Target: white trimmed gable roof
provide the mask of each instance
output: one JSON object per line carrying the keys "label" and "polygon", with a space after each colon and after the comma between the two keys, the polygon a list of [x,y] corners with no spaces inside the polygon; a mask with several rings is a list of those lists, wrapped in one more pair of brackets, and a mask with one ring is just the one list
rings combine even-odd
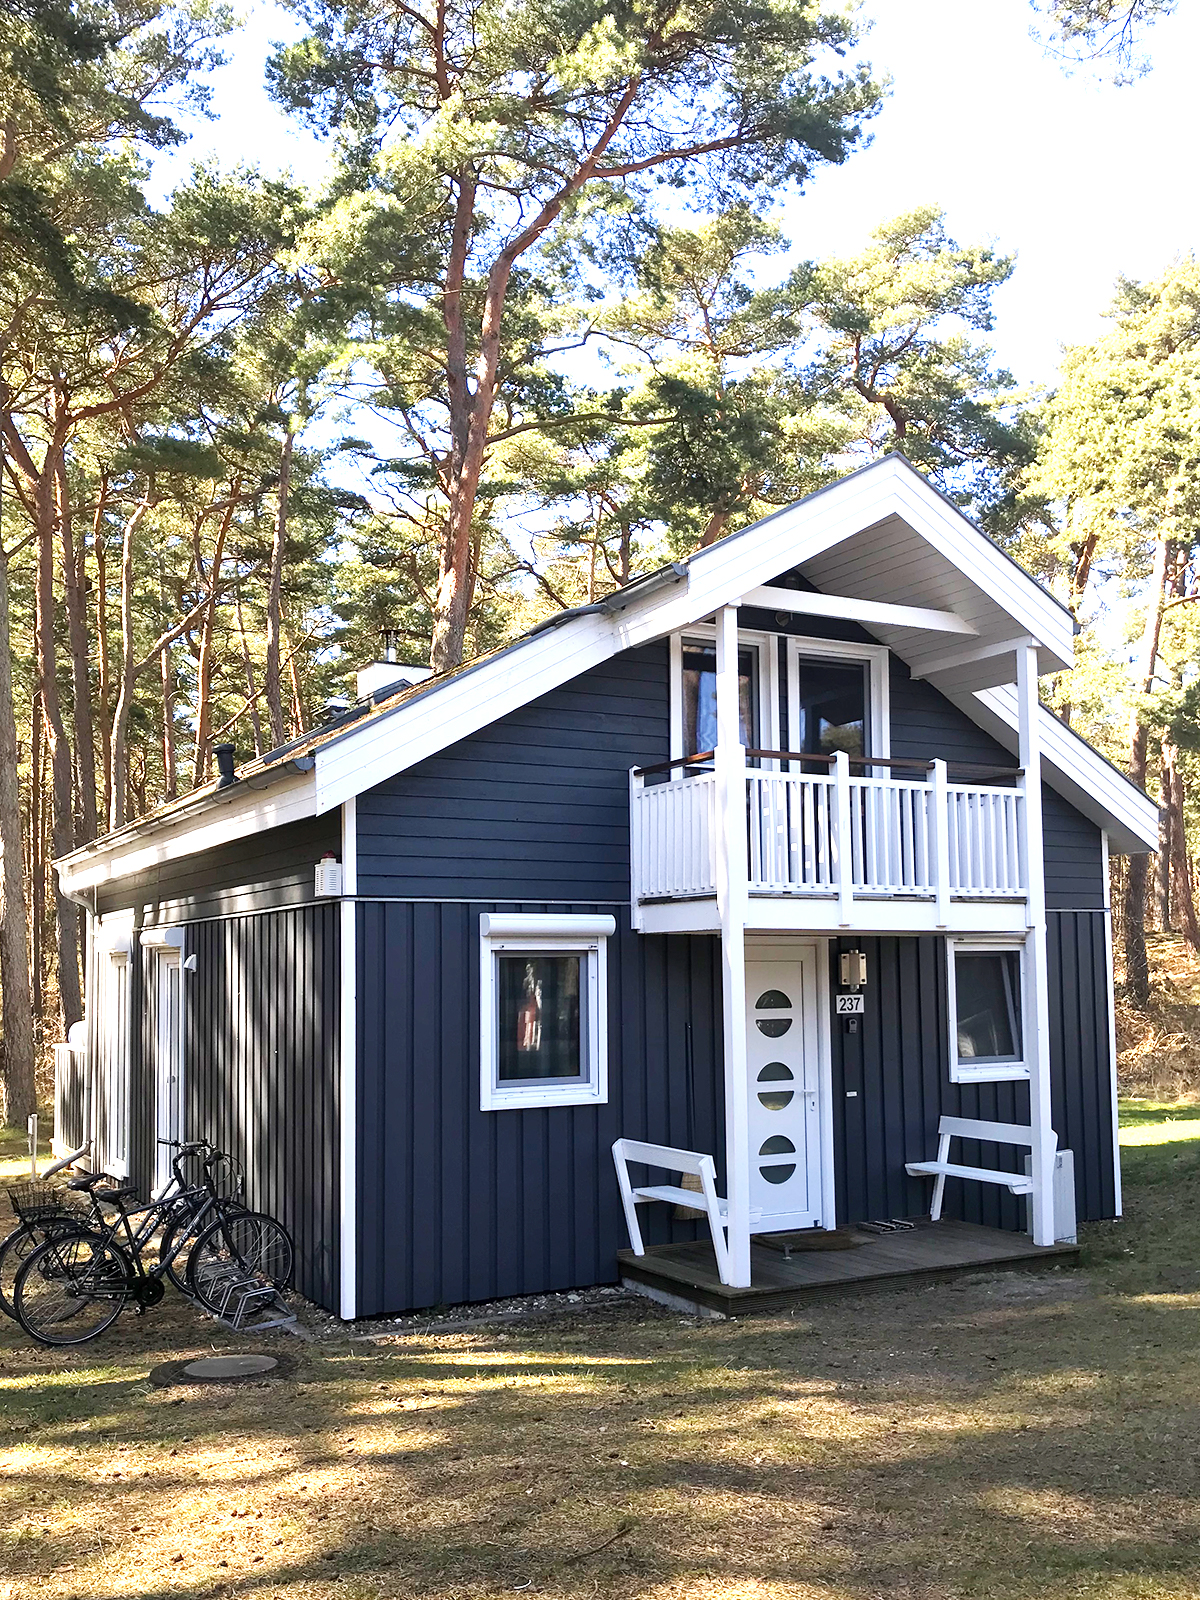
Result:
{"label": "white trimmed gable roof", "polygon": [[[830,604],[857,602],[858,623],[1004,743],[1010,743],[1016,708],[1011,689],[1014,644],[1035,641],[1043,673],[1071,666],[1075,625],[1072,615],[900,456],[888,456],[592,607],[558,617],[505,648],[460,670],[398,693],[344,727],[333,726],[242,769],[232,789],[205,792],[72,854],[59,865],[64,887],[73,892],[206,847],[215,838],[207,801],[223,807],[225,839],[302,816],[325,813],[629,648],[652,642],[703,620],[724,604],[771,604],[752,592],[797,569]],[[1046,781],[1108,834],[1113,850],[1137,852],[1157,847],[1157,807],[1106,760],[1043,709]],[[913,612],[896,622],[897,606],[923,608],[932,625]]]}

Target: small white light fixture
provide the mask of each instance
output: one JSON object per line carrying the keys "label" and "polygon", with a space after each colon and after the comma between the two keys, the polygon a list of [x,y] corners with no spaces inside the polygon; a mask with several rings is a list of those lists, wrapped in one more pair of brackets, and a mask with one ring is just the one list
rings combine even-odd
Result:
{"label": "small white light fixture", "polygon": [[184,959],[183,966],[184,970],[191,972],[197,971],[198,961],[197,954],[193,953]]}
{"label": "small white light fixture", "polygon": [[336,897],[342,895],[342,866],[332,852],[327,852],[316,865],[315,874],[315,894],[319,897]]}

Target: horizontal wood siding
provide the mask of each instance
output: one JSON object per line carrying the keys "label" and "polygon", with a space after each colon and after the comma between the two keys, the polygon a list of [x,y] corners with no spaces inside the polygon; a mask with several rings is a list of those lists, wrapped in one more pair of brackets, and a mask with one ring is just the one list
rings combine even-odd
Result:
{"label": "horizontal wood siding", "polygon": [[[336,1308],[339,1277],[339,915],[335,902],[300,909],[202,922],[188,928],[185,954],[197,955],[196,971],[185,976],[185,1089],[187,1137],[205,1137],[245,1163],[248,1205],[278,1217],[292,1232],[296,1247],[296,1288],[329,1310]],[[153,1127],[153,1088],[142,1100]]]}
{"label": "horizontal wood siding", "polygon": [[[865,1011],[857,1033],[850,1033],[845,1019],[833,1019],[832,1066],[837,1212],[840,1220],[867,1220],[915,1215],[928,1209],[931,1180],[908,1177],[905,1161],[930,1159],[936,1152],[938,1119],[945,1114],[1024,1124],[1029,1122],[1029,1089],[1025,1083],[955,1084],[950,1082],[945,947],[942,938],[925,936],[834,940],[830,969],[836,984],[839,951],[856,947],[867,952],[869,981],[864,991]],[[1079,1220],[1096,1220],[1114,1215],[1113,1157],[1104,957],[1104,913],[1051,913],[1047,916],[1053,1118],[1061,1147],[1074,1151]],[[945,1213],[983,1226],[1024,1227],[1024,1202],[997,1186],[951,1180],[946,1185]],[[1025,1150],[966,1142],[956,1146],[956,1159],[998,1170],[1023,1170]]]}
{"label": "horizontal wood siding", "polygon": [[[623,913],[609,945],[609,1102],[603,1106],[481,1112],[479,1105],[479,918],[483,911],[548,909],[542,904],[388,904],[361,904],[358,913],[359,1071],[359,1302],[362,1315],[616,1281],[616,1251],[628,1243],[609,1149],[619,1135],[711,1151],[722,1161],[719,944],[714,938],[634,935]],[[646,1237],[655,1242],[695,1236],[695,1224],[672,1221],[663,1207],[650,1207]]]}
{"label": "horizontal wood siding", "polygon": [[668,652],[664,643],[625,653],[357,798],[358,892],[364,896],[543,899],[557,902],[629,900],[629,767],[664,759],[669,753]]}
{"label": "horizontal wood siding", "polygon": [[305,904],[313,901],[315,865],[328,850],[341,855],[340,811],[278,827],[119,881],[99,891],[100,914],[133,907],[141,910],[147,925],[173,923]]}

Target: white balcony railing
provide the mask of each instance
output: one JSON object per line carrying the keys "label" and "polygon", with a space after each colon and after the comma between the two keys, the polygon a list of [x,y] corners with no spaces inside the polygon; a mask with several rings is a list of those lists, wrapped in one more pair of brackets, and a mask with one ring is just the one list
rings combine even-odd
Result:
{"label": "white balcony railing", "polygon": [[[747,861],[750,892],[818,896],[1024,898],[1026,881],[1021,844],[1021,790],[1015,787],[947,782],[944,763],[930,763],[928,780],[851,775],[847,762],[837,762],[829,774],[756,768],[746,772]],[[700,896],[715,893],[714,777],[711,771],[676,777],[650,785],[637,770],[631,778],[631,864],[635,899],[646,900]]]}

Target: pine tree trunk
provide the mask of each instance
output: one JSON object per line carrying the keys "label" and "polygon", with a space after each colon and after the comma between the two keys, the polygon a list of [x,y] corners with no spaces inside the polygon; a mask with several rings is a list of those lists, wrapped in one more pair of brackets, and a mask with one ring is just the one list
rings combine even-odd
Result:
{"label": "pine tree trunk", "polygon": [[240,580],[235,587],[235,609],[247,688],[247,710],[250,717],[256,756],[262,756],[265,748],[263,740],[262,726],[258,708],[258,695],[243,614]]}
{"label": "pine tree trunk", "polygon": [[285,741],[285,727],[281,688],[280,659],[282,580],[286,547],[288,508],[294,441],[294,434],[289,420],[285,433],[281,453],[276,515],[274,523],[268,586],[266,624],[264,693],[270,724],[272,745],[278,749]]}
{"label": "pine tree trunk", "polygon": [[[1150,995],[1149,968],[1145,940],[1145,924],[1149,863],[1148,854],[1130,856],[1123,913],[1126,978],[1127,989],[1136,1004],[1144,1006]],[[1144,695],[1152,693],[1173,544],[1168,534],[1160,532],[1157,538],[1147,598],[1147,611],[1140,648],[1138,686]],[[1129,772],[1133,781],[1144,790],[1147,776],[1148,732],[1140,706],[1131,719]]]}
{"label": "pine tree trunk", "polygon": [[1187,846],[1185,792],[1184,780],[1177,763],[1177,751],[1171,746],[1170,751],[1171,786],[1169,804],[1172,819],[1170,872],[1172,901],[1177,925],[1185,938],[1194,949],[1200,952],[1200,927],[1195,900],[1195,889]]}
{"label": "pine tree trunk", "polygon": [[[37,481],[36,502],[37,561],[35,591],[35,647],[51,774],[52,828],[52,852],[55,859],[67,855],[73,847],[72,782],[72,755],[63,721],[58,690],[54,611],[54,568],[56,517],[53,490],[55,461],[62,445],[54,444],[47,451],[47,461]],[[78,908],[61,891],[55,877],[54,900],[56,913],[59,997],[64,1032],[81,1018],[82,1008],[78,961]]]}
{"label": "pine tree trunk", "polygon": [[1155,864],[1154,881],[1154,896],[1158,928],[1163,933],[1173,932],[1171,881],[1171,865],[1173,850],[1174,814],[1171,803],[1174,775],[1174,750],[1164,742],[1161,750],[1160,771],[1160,832],[1159,849]]}
{"label": "pine tree trunk", "polygon": [[234,486],[216,537],[210,569],[210,586],[209,601],[203,613],[197,675],[197,710],[195,742],[193,756],[193,788],[199,788],[207,779],[211,755],[212,692],[215,634],[224,546],[232,520],[238,490]]}
{"label": "pine tree trunk", "polygon": [[173,718],[174,676],[171,659],[171,647],[166,645],[160,653],[160,677],[162,696],[161,708],[162,722],[162,751],[165,801],[174,801],[177,797],[176,743]]}
{"label": "pine tree trunk", "polygon": [[134,569],[133,552],[135,534],[151,504],[149,488],[147,494],[126,521],[122,539],[120,600],[121,662],[117,702],[114,710],[111,734],[109,827],[115,830],[123,826],[128,819],[129,771],[127,733],[136,683],[136,645],[133,610]]}
{"label": "pine tree trunk", "polygon": [[2,1063],[5,1125],[21,1128],[36,1109],[34,1032],[23,876],[22,816],[18,783],[18,741],[13,692],[8,555],[0,548],[0,1001],[3,1011],[3,1042]]}
{"label": "pine tree trunk", "polygon": [[65,604],[72,669],[73,718],[80,804],[80,844],[91,842],[97,835],[96,763],[94,722],[90,679],[86,610],[83,582],[83,546],[76,550],[65,455],[60,452],[55,471]]}
{"label": "pine tree trunk", "polygon": [[102,757],[102,813],[107,822],[112,813],[112,754],[109,709],[111,694],[107,598],[107,559],[105,517],[108,488],[108,476],[102,473],[98,493],[97,506],[93,524],[93,549],[96,565],[96,604],[98,664],[97,711]]}
{"label": "pine tree trunk", "polygon": [[42,1019],[45,1006],[43,940],[45,916],[45,889],[42,814],[45,794],[44,777],[44,737],[40,695],[35,688],[32,701],[31,770],[29,829],[30,926],[31,934],[30,977],[32,1006],[35,1019]]}

